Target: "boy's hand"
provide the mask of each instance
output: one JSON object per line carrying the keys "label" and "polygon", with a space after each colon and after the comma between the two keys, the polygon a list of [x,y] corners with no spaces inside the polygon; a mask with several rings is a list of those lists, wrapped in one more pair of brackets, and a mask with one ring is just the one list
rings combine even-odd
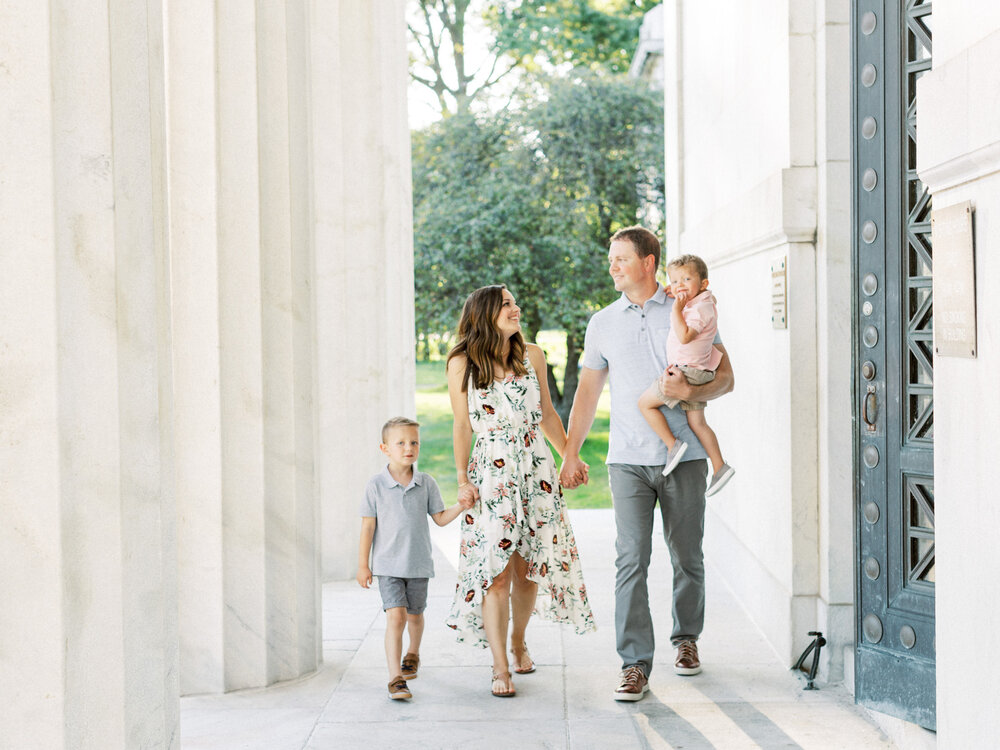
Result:
{"label": "boy's hand", "polygon": [[474,484],[469,483],[465,483],[458,489],[457,502],[465,509],[471,508],[479,497],[478,490]]}
{"label": "boy's hand", "polygon": [[688,300],[688,295],[686,290],[677,290],[674,294],[675,305],[682,307],[685,305]]}
{"label": "boy's hand", "polygon": [[360,586],[366,589],[369,587],[373,580],[372,572],[368,566],[360,567],[357,574],[357,580]]}

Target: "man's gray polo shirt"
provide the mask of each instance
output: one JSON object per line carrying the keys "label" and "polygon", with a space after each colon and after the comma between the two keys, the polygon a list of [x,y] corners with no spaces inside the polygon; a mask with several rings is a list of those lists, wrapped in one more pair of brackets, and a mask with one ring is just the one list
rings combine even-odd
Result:
{"label": "man's gray polo shirt", "polygon": [[[630,302],[626,295],[594,314],[587,326],[582,366],[597,370],[608,369],[611,401],[609,446],[606,463],[658,466],[665,463],[668,449],[645,420],[638,407],[638,398],[666,368],[666,341],[670,326],[670,314],[674,299],[667,296],[663,287],[658,285],[656,293],[641,307]],[[663,407],[670,429],[677,438],[689,444],[683,460],[705,459],[707,455],[689,426],[684,412],[679,408],[670,409]],[[717,334],[715,342],[722,343]]]}
{"label": "man's gray polo shirt", "polygon": [[404,488],[392,476],[387,467],[369,480],[361,506],[361,516],[376,518],[376,528],[373,541],[372,574],[405,578],[428,578],[434,575],[430,535],[427,516],[445,509],[439,489],[434,479],[427,474],[414,470],[410,483]]}

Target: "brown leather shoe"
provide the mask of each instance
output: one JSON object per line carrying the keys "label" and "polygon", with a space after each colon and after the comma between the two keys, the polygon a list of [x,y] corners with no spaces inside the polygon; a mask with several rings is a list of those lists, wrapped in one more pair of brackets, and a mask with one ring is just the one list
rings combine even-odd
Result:
{"label": "brown leather shoe", "polygon": [[638,701],[642,699],[649,688],[647,679],[642,669],[639,665],[633,665],[625,668],[622,672],[619,686],[615,689],[614,698],[617,701]]}
{"label": "brown leather shoe", "polygon": [[417,677],[420,660],[419,655],[411,652],[406,654],[401,661],[401,673],[405,680],[413,679]]}
{"label": "brown leather shoe", "polygon": [[677,644],[677,654],[674,666],[675,674],[687,676],[699,674],[702,670],[698,654],[696,642],[692,640],[684,640]]}

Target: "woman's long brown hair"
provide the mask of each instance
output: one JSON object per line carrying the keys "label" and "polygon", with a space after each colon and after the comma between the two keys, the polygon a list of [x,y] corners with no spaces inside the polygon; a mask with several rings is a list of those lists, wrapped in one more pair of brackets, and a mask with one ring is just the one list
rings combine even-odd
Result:
{"label": "woman's long brown hair", "polygon": [[511,371],[520,376],[527,375],[527,370],[524,364],[525,343],[520,331],[510,337],[509,351],[505,361],[502,352],[504,339],[496,324],[496,320],[502,308],[504,284],[481,287],[471,293],[465,301],[457,330],[458,341],[448,354],[447,361],[458,355],[466,355],[466,364],[462,387],[465,391],[471,378],[474,388],[487,388],[494,379],[494,365],[500,365],[504,371]]}

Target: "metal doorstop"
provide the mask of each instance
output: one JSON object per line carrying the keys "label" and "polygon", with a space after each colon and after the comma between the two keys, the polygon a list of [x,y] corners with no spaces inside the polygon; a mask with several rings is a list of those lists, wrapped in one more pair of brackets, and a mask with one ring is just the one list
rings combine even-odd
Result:
{"label": "metal doorstop", "polygon": [[[821,649],[827,642],[820,631],[811,631],[807,634],[814,637],[812,641],[806,648],[795,663],[791,668],[794,671],[801,671],[807,673],[808,677],[804,690],[818,690],[814,683],[819,664],[819,658]],[[813,653],[812,661],[808,669],[803,665],[810,653]]]}

